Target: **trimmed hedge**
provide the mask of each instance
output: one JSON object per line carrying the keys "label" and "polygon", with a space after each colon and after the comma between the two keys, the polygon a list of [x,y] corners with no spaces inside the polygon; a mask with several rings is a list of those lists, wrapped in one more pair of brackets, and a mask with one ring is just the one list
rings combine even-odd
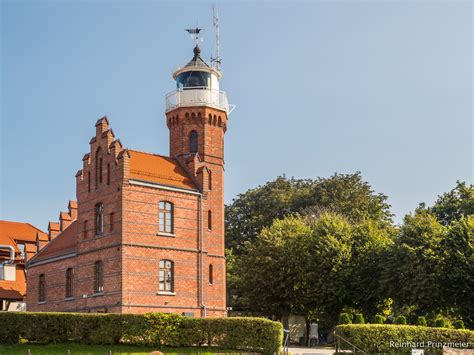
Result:
{"label": "trimmed hedge", "polygon": [[[459,347],[470,348],[474,348],[474,331],[466,330],[459,330],[443,328],[435,328],[406,325],[391,325],[368,324],[364,325],[338,325],[335,333],[345,339],[363,351],[370,353],[410,353],[412,348],[420,348],[429,349],[433,352],[442,352],[442,346]],[[342,341],[340,343],[343,348],[352,349]],[[459,343],[456,346],[452,343]]]}
{"label": "trimmed hedge", "polygon": [[0,312],[0,344],[17,344],[21,341],[41,344],[74,342],[82,344],[118,344],[143,345],[167,347],[177,347],[210,346],[224,349],[260,352],[267,354],[278,352],[282,343],[282,327],[280,323],[261,318],[188,318],[176,314],[154,313],[148,313],[140,315],[128,314],[107,314]]}

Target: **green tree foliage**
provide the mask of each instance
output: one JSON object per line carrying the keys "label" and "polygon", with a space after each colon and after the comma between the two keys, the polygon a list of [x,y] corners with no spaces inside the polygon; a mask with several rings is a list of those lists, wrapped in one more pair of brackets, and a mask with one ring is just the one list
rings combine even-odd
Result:
{"label": "green tree foliage", "polygon": [[470,215],[453,221],[449,224],[446,238],[441,242],[442,258],[442,268],[440,284],[441,294],[443,304],[445,308],[454,307],[455,313],[458,315],[470,326],[474,326],[474,219],[474,215]]}
{"label": "green tree foliage", "polygon": [[363,314],[359,313],[357,315],[356,313],[354,320],[354,324],[365,324],[365,320],[363,316]]}
{"label": "green tree foliage", "polygon": [[443,225],[448,226],[453,221],[469,215],[474,215],[474,185],[468,185],[464,182],[458,181],[456,187],[450,191],[439,196],[433,207],[429,209],[432,214],[434,214]]}
{"label": "green tree foliage", "polygon": [[416,325],[421,326],[427,327],[425,326],[427,326],[427,322],[425,317],[423,316],[419,316],[417,319]]}
{"label": "green tree foliage", "polygon": [[398,315],[400,316],[396,316],[398,317],[396,318],[394,323],[397,324],[401,325],[405,325],[407,324],[407,320],[405,316],[401,315]]}
{"label": "green tree foliage", "polygon": [[438,222],[434,216],[426,211],[419,211],[414,215],[407,215],[391,250],[387,258],[383,281],[386,286],[391,297],[395,299],[401,305],[416,305],[419,311],[424,313],[441,306],[441,288],[439,284],[442,261],[440,244],[446,234],[446,228]]}
{"label": "green tree foliage", "polygon": [[253,241],[264,227],[269,227],[275,219],[280,219],[295,213],[305,214],[317,216],[323,212],[332,212],[343,215],[351,222],[359,222],[369,219],[385,224],[390,224],[392,216],[386,195],[375,193],[369,184],[363,180],[361,174],[358,172],[353,174],[336,174],[328,178],[320,178],[313,180],[288,179],[283,176],[239,195],[230,205],[226,206],[225,216],[226,234],[226,247],[233,249],[235,253],[239,254],[245,241]]}
{"label": "green tree foliage", "polygon": [[385,317],[379,314],[377,314],[376,316],[375,314],[374,320],[374,324],[384,324],[385,322]]}
{"label": "green tree foliage", "polygon": [[456,329],[465,329],[465,326],[463,321],[461,320],[455,320],[457,321],[453,322],[453,327]]}
{"label": "green tree foliage", "polygon": [[339,316],[338,320],[338,324],[340,325],[347,324],[352,324],[351,318],[350,317],[348,313],[341,313]]}
{"label": "green tree foliage", "polygon": [[307,277],[308,247],[312,232],[310,227],[306,225],[300,217],[291,216],[281,220],[275,220],[271,226],[263,229],[253,243],[246,242],[244,254],[237,258],[233,267],[237,276],[234,281],[240,297],[239,302],[245,309],[263,314],[268,316],[275,315],[279,317],[287,318],[292,310],[298,310],[304,302],[307,292],[310,288]]}

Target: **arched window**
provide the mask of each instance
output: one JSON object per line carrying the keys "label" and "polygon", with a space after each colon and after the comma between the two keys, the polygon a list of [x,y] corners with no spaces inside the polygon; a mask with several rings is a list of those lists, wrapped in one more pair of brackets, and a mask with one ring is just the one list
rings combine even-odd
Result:
{"label": "arched window", "polygon": [[209,171],[208,178],[208,189],[211,190],[212,190],[212,173],[213,172]]}
{"label": "arched window", "polygon": [[98,236],[102,235],[104,231],[104,211],[103,204],[99,203],[95,205],[95,235]]}
{"label": "arched window", "polygon": [[208,212],[208,230],[212,230],[212,213],[210,209]]}
{"label": "arched window", "polygon": [[73,268],[68,268],[66,271],[66,298],[70,298],[73,297]]}
{"label": "arched window", "polygon": [[94,292],[97,293],[103,292],[103,265],[102,261],[96,261],[94,265]]}
{"label": "arched window", "polygon": [[189,149],[191,153],[196,153],[198,150],[198,133],[194,130],[190,132],[189,137]]}
{"label": "arched window", "polygon": [[38,301],[40,302],[44,302],[45,300],[45,274],[41,274],[39,275],[38,284]]}
{"label": "arched window", "polygon": [[165,201],[160,201],[159,204],[159,232],[164,233],[168,233],[172,234],[173,233],[174,221],[174,211],[173,204],[169,202]]}
{"label": "arched window", "polygon": [[209,264],[209,284],[211,284],[212,286],[213,282],[213,265],[211,264]]}
{"label": "arched window", "polygon": [[167,260],[160,260],[159,265],[159,291],[166,291],[173,292],[174,290],[174,265],[173,261]]}

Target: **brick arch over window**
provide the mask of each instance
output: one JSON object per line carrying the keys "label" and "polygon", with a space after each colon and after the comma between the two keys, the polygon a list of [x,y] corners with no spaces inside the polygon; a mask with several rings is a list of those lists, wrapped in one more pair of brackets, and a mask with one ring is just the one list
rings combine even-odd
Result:
{"label": "brick arch over window", "polygon": [[165,233],[174,234],[174,206],[172,202],[166,201],[159,201],[159,213],[158,220],[159,218],[158,229],[159,233]]}
{"label": "brick arch over window", "polygon": [[198,135],[197,131],[193,130],[189,133],[189,151],[192,153],[196,153],[198,150]]}

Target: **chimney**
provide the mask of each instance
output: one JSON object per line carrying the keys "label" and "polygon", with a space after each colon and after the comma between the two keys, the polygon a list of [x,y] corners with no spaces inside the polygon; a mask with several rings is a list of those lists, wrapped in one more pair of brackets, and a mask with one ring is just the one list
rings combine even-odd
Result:
{"label": "chimney", "polygon": [[73,221],[77,219],[77,201],[71,200],[70,199],[68,206],[69,215],[71,216],[71,220]]}
{"label": "chimney", "polygon": [[50,241],[54,239],[59,233],[60,229],[59,223],[55,222],[49,222],[48,227],[48,233],[49,239]]}
{"label": "chimney", "polygon": [[65,230],[71,223],[72,220],[70,215],[66,212],[60,212],[60,216],[59,218],[60,222],[59,224],[59,228],[61,232]]}

